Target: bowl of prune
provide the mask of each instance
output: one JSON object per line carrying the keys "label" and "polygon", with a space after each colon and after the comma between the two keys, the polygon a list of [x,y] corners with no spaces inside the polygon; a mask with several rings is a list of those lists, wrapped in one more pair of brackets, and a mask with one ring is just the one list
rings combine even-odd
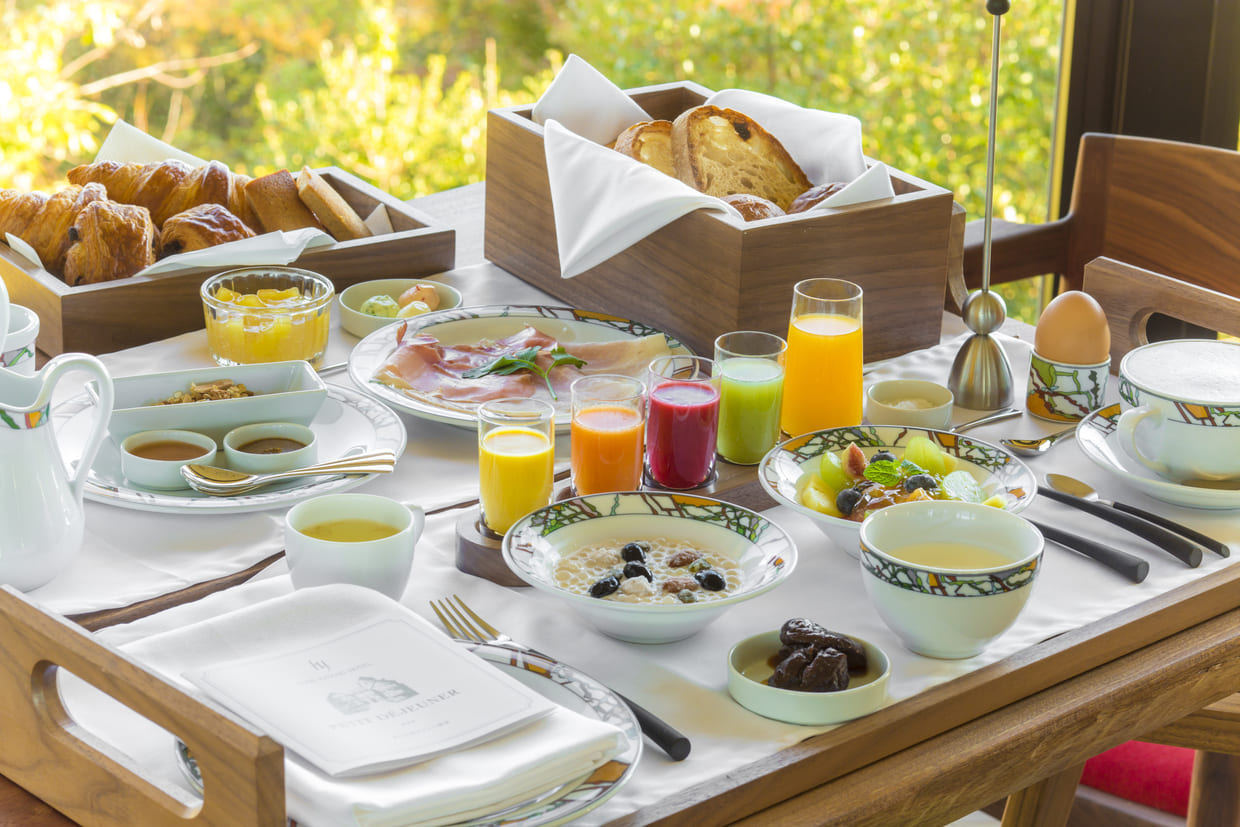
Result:
{"label": "bowl of prune", "polygon": [[868,641],[830,629],[811,619],[793,617],[778,630],[766,632],[746,638],[734,646],[728,656],[728,689],[733,698],[744,707],[762,716],[794,724],[821,725],[840,723],[866,715],[882,707],[886,703],[890,666],[889,659],[881,649]]}
{"label": "bowl of prune", "polygon": [[733,504],[696,495],[667,492],[619,492],[568,498],[524,516],[506,532],[501,553],[511,570],[540,593],[564,601],[603,634],[633,643],[662,643],[682,639],[698,632],[730,607],[763,594],[781,584],[796,566],[797,549],[789,534],[765,516]]}

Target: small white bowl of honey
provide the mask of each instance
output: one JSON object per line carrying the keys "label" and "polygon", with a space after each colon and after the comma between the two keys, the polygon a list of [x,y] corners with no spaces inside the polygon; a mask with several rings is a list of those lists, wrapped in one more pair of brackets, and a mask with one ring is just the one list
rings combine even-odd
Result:
{"label": "small white bowl of honey", "polygon": [[181,475],[181,467],[188,463],[210,463],[215,459],[217,448],[215,441],[207,436],[193,431],[173,429],[145,431],[130,435],[121,441],[121,465],[123,475],[132,483],[140,487],[157,490],[175,490],[189,488],[188,484]]}
{"label": "small white bowl of honey", "polygon": [[224,454],[229,468],[236,471],[253,474],[272,473],[307,467],[317,462],[317,444],[314,431],[305,425],[289,422],[267,422],[250,424],[237,427],[225,434],[223,441]]}

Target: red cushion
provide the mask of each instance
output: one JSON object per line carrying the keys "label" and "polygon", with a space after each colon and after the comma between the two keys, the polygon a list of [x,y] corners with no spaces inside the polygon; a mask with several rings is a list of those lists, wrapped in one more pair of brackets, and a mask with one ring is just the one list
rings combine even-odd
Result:
{"label": "red cushion", "polygon": [[1120,745],[1089,760],[1086,764],[1081,780],[1082,784],[1127,800],[1181,816],[1187,815],[1194,751],[1190,749],[1132,741]]}

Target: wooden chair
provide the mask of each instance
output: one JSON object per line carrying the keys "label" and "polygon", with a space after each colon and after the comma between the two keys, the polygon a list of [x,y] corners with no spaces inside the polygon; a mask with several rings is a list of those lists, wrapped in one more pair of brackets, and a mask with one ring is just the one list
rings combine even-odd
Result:
{"label": "wooden chair", "polygon": [[[1230,335],[1240,336],[1240,298],[1191,284],[1132,265],[1102,257],[1082,267],[1082,288],[1100,302],[1107,314],[1111,337],[1111,356],[1113,366],[1131,349],[1149,341],[1150,320],[1160,314]],[[1144,736],[1138,740],[1196,749],[1187,820],[1188,827],[1210,827],[1240,824],[1240,695],[1233,695]],[[1009,797],[1003,813],[1002,827],[1061,827],[1068,823],[1082,766],[1077,764]],[[1231,293],[1240,292],[1240,278],[1232,276]],[[1240,199],[1240,184],[1233,194]]]}
{"label": "wooden chair", "polygon": [[[1085,264],[1102,255],[1229,295],[1237,292],[1235,271],[1240,257],[1240,153],[1212,147],[1145,138],[1095,133],[1082,135],[1069,213],[1059,220],[1042,224],[992,223],[991,280],[992,285],[1049,273],[1060,273],[1067,289],[1081,289]],[[971,289],[981,286],[983,222],[974,220],[966,225],[963,264],[965,284]]]}

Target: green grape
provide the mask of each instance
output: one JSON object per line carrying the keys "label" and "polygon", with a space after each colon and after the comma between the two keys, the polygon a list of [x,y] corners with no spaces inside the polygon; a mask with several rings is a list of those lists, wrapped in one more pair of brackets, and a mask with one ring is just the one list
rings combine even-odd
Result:
{"label": "green grape", "polygon": [[829,451],[822,454],[819,472],[821,479],[832,492],[838,492],[850,487],[854,484],[854,480],[843,467],[841,457],[837,454]]}
{"label": "green grape", "polygon": [[942,476],[948,472],[946,458],[940,447],[934,442],[925,436],[914,436],[909,440],[902,459],[916,464],[932,475]]}

